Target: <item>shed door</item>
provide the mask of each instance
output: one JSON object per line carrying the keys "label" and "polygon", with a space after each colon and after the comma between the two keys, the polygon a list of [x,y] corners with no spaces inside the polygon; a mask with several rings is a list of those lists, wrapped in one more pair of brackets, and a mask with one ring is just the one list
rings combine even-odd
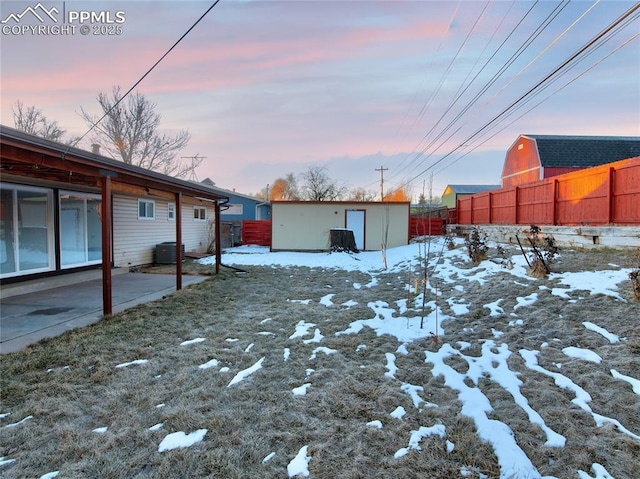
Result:
{"label": "shed door", "polygon": [[365,210],[346,210],[346,228],[353,231],[357,249],[361,251],[365,250]]}

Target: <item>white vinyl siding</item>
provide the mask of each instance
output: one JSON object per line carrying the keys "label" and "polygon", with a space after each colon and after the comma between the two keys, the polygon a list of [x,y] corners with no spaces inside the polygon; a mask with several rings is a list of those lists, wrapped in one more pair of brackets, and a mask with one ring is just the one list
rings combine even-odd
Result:
{"label": "white vinyl siding", "polygon": [[[138,198],[119,195],[114,195],[113,200],[113,240],[114,246],[113,258],[115,267],[129,267],[152,263],[156,244],[167,242],[174,242],[176,237],[176,225],[175,220],[169,220],[167,205],[172,202],[162,199],[154,199],[156,221],[138,221]],[[182,242],[185,246],[185,251],[193,251],[202,252],[206,251],[208,241],[207,236],[208,221],[193,221],[193,204],[185,200],[182,205]],[[207,217],[214,218],[214,205],[207,207]]]}
{"label": "white vinyl siding", "polygon": [[215,205],[200,206],[205,209],[205,213],[207,220],[196,220],[193,218],[194,212],[193,204],[187,202],[183,202],[182,212],[183,226],[182,232],[183,242],[186,246],[188,251],[205,252],[208,245],[208,234],[207,232],[210,222],[214,221],[215,215]]}

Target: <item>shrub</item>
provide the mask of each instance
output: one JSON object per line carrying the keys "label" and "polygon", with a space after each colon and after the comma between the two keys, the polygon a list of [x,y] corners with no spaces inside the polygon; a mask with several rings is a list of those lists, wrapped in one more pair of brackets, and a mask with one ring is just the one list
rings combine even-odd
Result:
{"label": "shrub", "polygon": [[529,271],[529,275],[539,278],[544,278],[551,272],[550,267],[559,251],[554,238],[550,235],[543,236],[540,227],[531,224],[530,230],[524,231],[531,246],[531,253],[528,262],[530,267]]}
{"label": "shrub", "polygon": [[502,245],[497,245],[496,248],[498,255],[502,260],[500,264],[505,268],[509,269],[513,269],[514,265],[511,256],[510,256]]}
{"label": "shrub", "polygon": [[637,266],[634,270],[629,273],[629,277],[632,283],[632,288],[636,299],[640,301],[640,249],[638,249],[637,258]]}
{"label": "shrub", "polygon": [[478,264],[487,258],[488,247],[487,244],[487,235],[475,226],[472,231],[465,238],[465,243],[470,260],[475,264]]}
{"label": "shrub", "polygon": [[455,242],[453,236],[451,232],[447,232],[445,236],[445,244],[448,250],[452,250],[455,249]]}

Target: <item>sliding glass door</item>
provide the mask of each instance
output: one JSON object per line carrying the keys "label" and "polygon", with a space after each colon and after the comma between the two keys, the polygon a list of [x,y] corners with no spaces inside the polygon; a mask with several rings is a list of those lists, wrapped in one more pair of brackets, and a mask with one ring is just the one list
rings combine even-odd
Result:
{"label": "sliding glass door", "polygon": [[1,183],[0,194],[0,277],[11,277],[56,270],[55,250],[55,238],[59,239],[60,259],[60,268],[64,269],[101,263],[102,257],[101,195],[60,190],[58,194],[59,231],[54,230],[54,189],[6,183]]}
{"label": "sliding glass door", "polygon": [[48,189],[7,184],[2,183],[1,187],[0,202],[0,276],[7,277],[46,271],[54,269],[53,240],[53,199],[52,190]]}
{"label": "sliding glass door", "polygon": [[59,191],[60,220],[60,242],[61,268],[67,268],[99,263],[101,259],[101,221],[100,217],[101,199],[99,195],[66,191]]}

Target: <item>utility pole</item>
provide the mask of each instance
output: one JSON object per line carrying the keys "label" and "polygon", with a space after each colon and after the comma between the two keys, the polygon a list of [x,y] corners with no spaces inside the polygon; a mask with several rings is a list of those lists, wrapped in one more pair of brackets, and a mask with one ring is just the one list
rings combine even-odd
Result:
{"label": "utility pole", "polygon": [[381,201],[383,201],[384,197],[384,191],[383,187],[384,181],[383,174],[384,176],[384,171],[388,171],[388,168],[383,168],[382,164],[380,168],[376,168],[375,171],[380,171],[380,179]]}

